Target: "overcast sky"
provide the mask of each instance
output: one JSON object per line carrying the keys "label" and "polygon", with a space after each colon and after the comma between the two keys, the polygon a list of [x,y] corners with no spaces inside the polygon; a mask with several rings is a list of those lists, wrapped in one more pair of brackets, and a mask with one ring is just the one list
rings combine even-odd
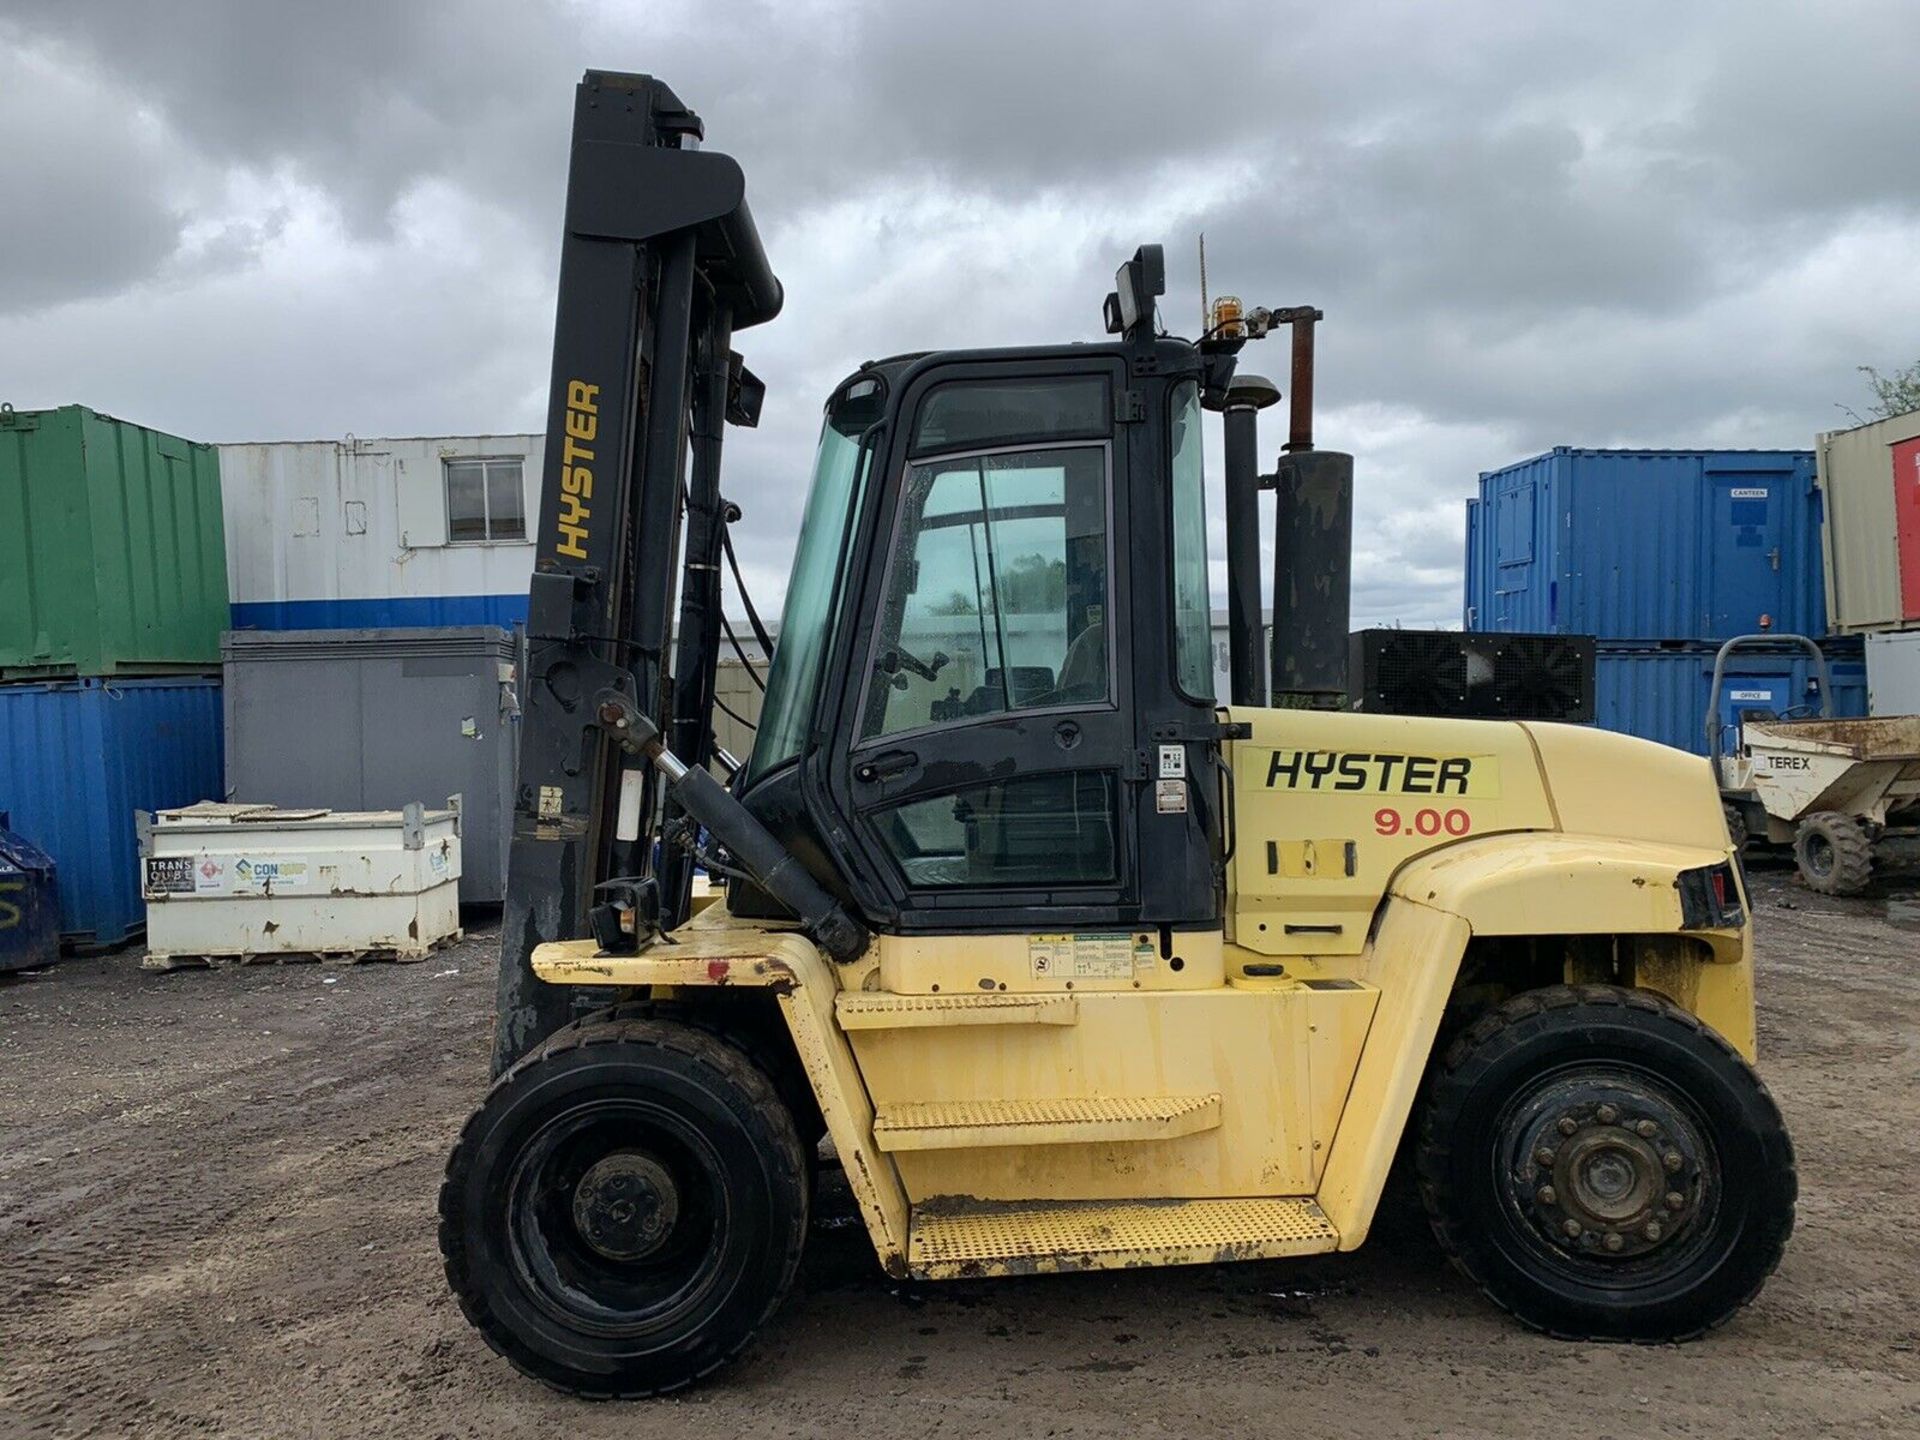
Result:
{"label": "overcast sky", "polygon": [[[733,432],[726,492],[745,507],[743,557],[766,609],[781,590],[822,399],[861,360],[909,349],[1093,338],[1114,267],[1144,240],[1168,246],[1170,329],[1197,329],[1196,234],[1206,231],[1211,288],[1257,303],[1322,306],[1319,440],[1358,455],[1355,622],[1458,623],[1463,504],[1479,473],[1557,444],[1803,447],[1865,396],[1855,365],[1900,366],[1920,355],[1920,4],[1888,3],[1186,3],[677,3],[133,0],[0,0],[0,398],[22,408],[78,402],[205,441],[541,429],[573,86],[585,66],[656,72],[706,119],[709,147],[736,154],[788,304],[778,320],[737,340],[770,391],[761,431]],[[1282,378],[1283,341],[1242,362]]]}

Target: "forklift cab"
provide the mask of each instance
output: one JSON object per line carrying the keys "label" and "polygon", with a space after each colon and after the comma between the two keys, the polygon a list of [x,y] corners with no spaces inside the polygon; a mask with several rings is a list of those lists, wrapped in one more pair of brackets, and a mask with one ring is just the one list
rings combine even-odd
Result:
{"label": "forklift cab", "polygon": [[[1205,505],[1200,438],[1203,363],[1192,346],[1145,339],[1110,345],[923,355],[869,365],[840,385],[829,402],[756,744],[735,793],[775,833],[805,836],[799,851],[826,887],[880,931],[954,933],[1071,927],[1217,929],[1222,913],[1218,740],[1210,649]],[[780,911],[747,883],[731,899],[736,914],[766,918]]]}

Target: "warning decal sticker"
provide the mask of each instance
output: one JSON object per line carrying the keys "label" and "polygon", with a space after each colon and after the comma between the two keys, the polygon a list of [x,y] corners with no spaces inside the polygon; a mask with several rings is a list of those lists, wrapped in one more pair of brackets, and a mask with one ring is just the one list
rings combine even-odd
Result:
{"label": "warning decal sticker", "polygon": [[1153,960],[1152,944],[1138,940],[1129,932],[1112,933],[1036,934],[1028,937],[1030,973],[1034,979],[1132,979],[1136,966],[1149,967]]}
{"label": "warning decal sticker", "polygon": [[149,897],[172,894],[193,894],[196,888],[195,861],[191,856],[155,857],[146,859],[145,892]]}

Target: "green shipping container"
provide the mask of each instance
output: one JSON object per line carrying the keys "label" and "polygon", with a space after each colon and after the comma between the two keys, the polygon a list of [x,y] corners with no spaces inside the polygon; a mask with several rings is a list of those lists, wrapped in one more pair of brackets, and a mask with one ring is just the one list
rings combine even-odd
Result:
{"label": "green shipping container", "polygon": [[229,612],[217,450],[73,405],[54,410],[21,412],[0,406],[0,680],[155,674],[216,670]]}

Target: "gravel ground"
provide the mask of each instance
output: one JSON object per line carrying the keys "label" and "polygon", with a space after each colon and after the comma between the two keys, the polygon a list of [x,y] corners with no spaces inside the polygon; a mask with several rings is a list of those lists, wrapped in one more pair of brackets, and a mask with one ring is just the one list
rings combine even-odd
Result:
{"label": "gravel ground", "polygon": [[1550,1342],[1507,1323],[1444,1266],[1418,1222],[1396,1214],[1358,1255],[1234,1266],[904,1288],[880,1276],[842,1185],[825,1185],[796,1296],[741,1364],[720,1380],[670,1401],[598,1406],[555,1395],[509,1370],[465,1324],[446,1291],[435,1244],[433,1206],[447,1146],[484,1086],[495,935],[485,930],[423,965],[255,967],[147,975],[132,954],[77,960],[0,987],[0,1435],[304,1437],[721,1436],[1244,1436],[1294,1424],[1317,1436],[1539,1435],[1574,1417],[1581,1436],[1920,1435],[1920,1240],[1902,1198],[1919,1185],[1920,908],[1908,883],[1853,902],[1814,898],[1779,870],[1757,874],[1763,1064],[1800,1147],[1800,1226],[1780,1272],[1751,1309],[1708,1340],[1684,1347],[1628,1348]]}

